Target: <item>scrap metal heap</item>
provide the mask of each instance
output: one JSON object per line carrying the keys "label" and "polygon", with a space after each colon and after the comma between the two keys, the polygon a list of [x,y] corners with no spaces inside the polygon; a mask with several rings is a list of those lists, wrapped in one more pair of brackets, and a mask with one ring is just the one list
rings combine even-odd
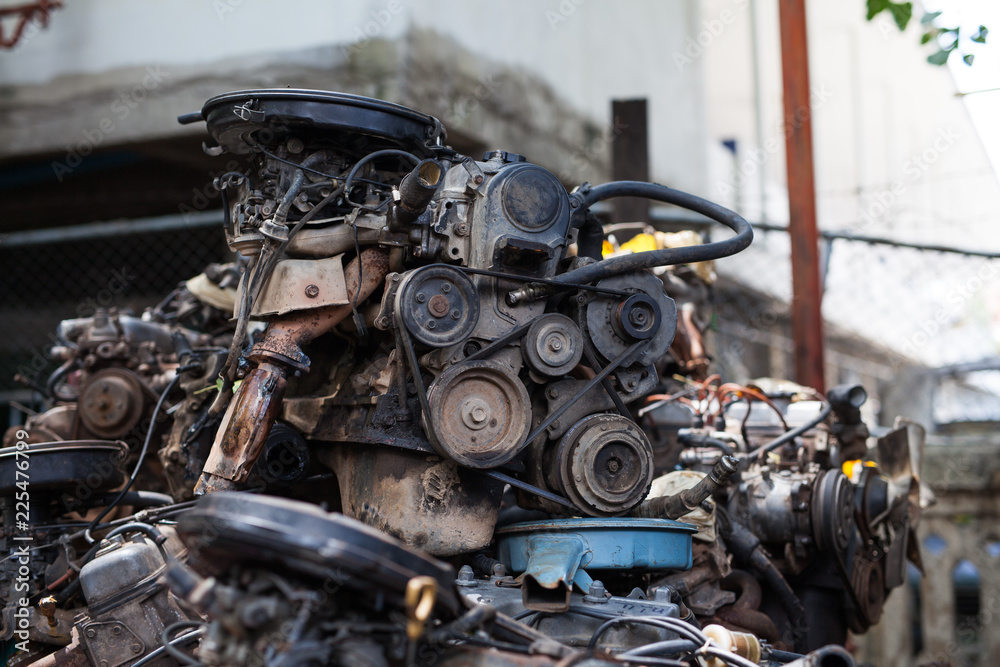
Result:
{"label": "scrap metal heap", "polygon": [[[920,562],[912,535],[919,513],[920,428],[905,423],[868,449],[860,386],[817,391],[786,384],[738,386],[708,375],[696,312],[706,283],[686,266],[735,254],[751,243],[752,229],[740,216],[712,203],[656,184],[626,181],[566,190],[552,173],[510,152],[491,151],[478,161],[450,150],[438,120],[398,105],[350,95],[301,90],[259,90],[220,95],[181,122],[205,121],[214,143],[206,151],[244,156],[248,168],[221,176],[227,242],[246,264],[208,271],[141,319],[114,312],[62,323],[64,364],[47,385],[54,407],[7,434],[1,454],[3,639],[18,650],[7,664],[144,665],[551,665],[674,664],[690,655],[715,664],[854,664],[838,643],[877,622],[886,593],[903,582],[906,558]],[[605,258],[605,234],[591,206],[627,195],[689,208],[733,230],[726,240],[680,247],[657,234]],[[31,459],[31,514],[24,520],[15,472],[22,453]],[[232,307],[233,321],[221,329],[219,314]],[[27,537],[33,542],[30,558],[18,551]]]}

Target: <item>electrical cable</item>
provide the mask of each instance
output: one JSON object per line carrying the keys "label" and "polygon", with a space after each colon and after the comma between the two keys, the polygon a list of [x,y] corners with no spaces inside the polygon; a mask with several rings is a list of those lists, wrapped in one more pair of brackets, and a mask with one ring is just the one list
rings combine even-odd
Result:
{"label": "electrical cable", "polygon": [[179,621],[168,626],[160,633],[161,647],[169,655],[183,665],[188,665],[192,667],[202,667],[201,663],[191,656],[183,652],[174,645],[170,635],[179,630],[191,628],[201,628],[206,624],[201,621]]}
{"label": "electrical cable", "polygon": [[387,157],[397,157],[412,160],[414,167],[420,163],[420,159],[416,156],[406,151],[395,149],[384,149],[365,156],[358,161],[352,168],[348,175],[344,185],[345,191],[344,197],[346,203],[355,208],[370,212],[374,212],[380,209],[389,199],[375,207],[355,203],[350,198],[350,190],[354,182],[356,176],[362,166],[376,159]]}
{"label": "electrical cable", "polygon": [[150,420],[150,425],[133,471],[128,481],[111,503],[92,520],[84,535],[88,542],[92,544],[96,541],[90,534],[105,516],[117,505],[133,485],[139,473],[146,456],[160,410],[168,395],[177,384],[181,377],[181,373],[187,370],[190,365],[177,367],[175,376],[168,384],[157,401]]}
{"label": "electrical cable", "polygon": [[780,436],[750,452],[748,456],[748,461],[752,462],[765,455],[771,451],[795,439],[826,420],[832,412],[832,405],[827,401],[818,415],[807,422],[793,429],[786,432]]}
{"label": "electrical cable", "polygon": [[[141,667],[151,662],[166,652],[166,645],[162,645],[139,660],[131,664],[130,667]],[[170,641],[169,645],[176,647],[184,644],[195,638],[202,636],[205,632],[204,628],[199,629],[179,636]]]}

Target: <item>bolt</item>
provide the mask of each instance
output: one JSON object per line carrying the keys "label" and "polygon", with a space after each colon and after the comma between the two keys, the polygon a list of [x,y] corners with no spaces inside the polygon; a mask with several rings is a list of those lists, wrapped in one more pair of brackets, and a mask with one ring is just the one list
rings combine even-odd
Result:
{"label": "bolt", "polygon": [[560,351],[563,347],[562,341],[557,338],[550,338],[548,342],[548,346],[550,350],[556,352]]}
{"label": "bolt", "polygon": [[434,320],[430,320],[425,324],[425,328],[430,329],[432,330],[436,328],[436,323]]}
{"label": "bolt", "polygon": [[450,283],[445,283],[443,284],[442,284],[440,289],[442,293],[448,294],[451,291],[452,287]]}
{"label": "bolt", "polygon": [[426,302],[427,298],[425,294],[421,292],[418,292],[415,296],[415,298],[418,303],[422,303]]}
{"label": "bolt", "polygon": [[92,638],[96,636],[96,631],[92,628],[88,628],[86,631],[86,635],[88,638]]}
{"label": "bolt", "polygon": [[319,287],[314,284],[308,284],[305,289],[305,294],[309,299],[316,298],[319,294]]}
{"label": "bolt", "polygon": [[483,183],[484,179],[485,178],[481,175],[476,175],[474,178],[474,182],[478,185]]}
{"label": "bolt", "polygon": [[620,462],[616,459],[610,459],[607,463],[607,468],[609,472],[614,473],[618,472],[620,468]]}
{"label": "bolt", "polygon": [[454,320],[459,320],[461,316],[461,311],[457,309],[456,309],[451,312],[451,318]]}
{"label": "bolt", "polygon": [[481,423],[485,421],[488,415],[486,410],[481,406],[475,406],[471,412],[471,417],[473,421],[477,423]]}
{"label": "bolt", "polygon": [[473,586],[475,582],[475,575],[473,569],[468,565],[463,565],[459,570],[456,581],[456,585],[463,587]]}
{"label": "bolt", "polygon": [[122,627],[117,625],[112,627],[112,633],[117,636],[117,635],[121,635],[122,631]]}
{"label": "bolt", "polygon": [[428,303],[428,310],[433,317],[441,318],[448,314],[450,307],[447,297],[441,294],[437,294],[432,296]]}
{"label": "bolt", "polygon": [[607,601],[607,591],[603,583],[598,580],[593,580],[589,587],[585,600],[589,602],[594,602],[601,603]]}
{"label": "bolt", "polygon": [[109,667],[109,662],[106,660],[101,660],[99,664],[99,667]]}
{"label": "bolt", "polygon": [[131,647],[132,652],[137,654],[142,652],[142,646],[138,644],[133,644]]}

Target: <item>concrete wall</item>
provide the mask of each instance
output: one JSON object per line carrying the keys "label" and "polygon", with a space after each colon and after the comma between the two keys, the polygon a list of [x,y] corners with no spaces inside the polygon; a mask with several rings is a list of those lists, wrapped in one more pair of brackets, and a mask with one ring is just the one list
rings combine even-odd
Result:
{"label": "concrete wall", "polygon": [[617,131],[609,119],[611,98],[649,98],[652,173],[665,183],[704,193],[706,168],[701,66],[680,72],[670,67],[669,54],[683,43],[696,21],[697,3],[692,0],[665,3],[625,0],[614,4],[580,0],[513,0],[501,2],[437,0],[294,1],[275,3],[258,0],[178,0],[168,3],[138,3],[127,0],[73,0],[54,13],[48,30],[31,30],[23,44],[0,60],[0,157],[73,150],[86,130],[112,144],[191,132],[175,126],[175,115],[197,109],[209,96],[243,87],[292,86],[331,88],[420,105],[422,111],[439,115],[449,128],[522,153],[559,171],[566,181],[606,177],[607,145]]}

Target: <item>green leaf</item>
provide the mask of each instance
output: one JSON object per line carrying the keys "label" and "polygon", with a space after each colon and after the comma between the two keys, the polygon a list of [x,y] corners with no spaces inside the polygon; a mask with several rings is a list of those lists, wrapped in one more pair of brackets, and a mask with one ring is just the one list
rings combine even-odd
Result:
{"label": "green leaf", "polygon": [[926,44],[932,40],[936,36],[936,32],[927,32],[922,35],[920,42],[922,45]]}
{"label": "green leaf", "polygon": [[867,20],[871,21],[876,15],[888,8],[889,0],[867,0]]}
{"label": "green leaf", "polygon": [[966,65],[970,66],[973,64],[974,58],[974,54],[967,54],[963,56],[963,60],[966,64]]}
{"label": "green leaf", "polygon": [[925,24],[924,25],[932,23],[942,12],[938,11],[937,12],[925,13],[921,18],[921,24]]}
{"label": "green leaf", "polygon": [[944,65],[947,61],[950,54],[950,50],[945,50],[943,49],[927,57],[927,61],[931,64],[936,65]]}
{"label": "green leaf", "polygon": [[889,8],[894,20],[901,31],[907,27],[908,23],[912,17],[913,9],[913,5],[909,2],[903,3],[891,3]]}
{"label": "green leaf", "polygon": [[971,38],[973,42],[982,44],[986,43],[986,39],[989,32],[987,26],[980,25],[978,30],[976,34]]}

